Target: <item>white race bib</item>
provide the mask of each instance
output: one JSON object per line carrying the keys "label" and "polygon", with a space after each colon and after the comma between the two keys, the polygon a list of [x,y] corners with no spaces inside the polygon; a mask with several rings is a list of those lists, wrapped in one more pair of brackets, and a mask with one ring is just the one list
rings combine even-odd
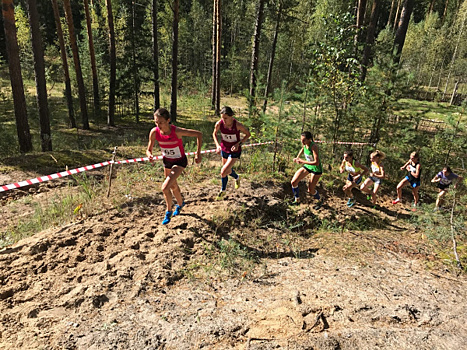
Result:
{"label": "white race bib", "polygon": [[162,155],[167,158],[175,159],[183,157],[181,155],[180,149],[178,146],[174,148],[161,148],[162,150]]}
{"label": "white race bib", "polygon": [[450,180],[446,178],[441,178],[440,183],[440,184],[444,185],[448,185],[452,183],[452,180]]}
{"label": "white race bib", "polygon": [[237,142],[237,135],[235,134],[227,134],[221,133],[222,140],[226,142],[233,143]]}

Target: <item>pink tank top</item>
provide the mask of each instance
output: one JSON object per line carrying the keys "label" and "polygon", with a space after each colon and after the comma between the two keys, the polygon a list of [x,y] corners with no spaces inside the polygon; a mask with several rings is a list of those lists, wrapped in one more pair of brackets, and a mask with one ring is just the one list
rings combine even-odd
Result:
{"label": "pink tank top", "polygon": [[156,127],[156,138],[162,151],[163,157],[171,161],[179,160],[185,157],[185,153],[183,145],[182,139],[178,138],[175,131],[177,126],[171,124],[171,132],[169,135],[165,135],[161,134],[159,127]]}
{"label": "pink tank top", "polygon": [[[233,119],[233,123],[232,128],[226,128],[223,120],[221,118],[220,122],[221,140],[221,149],[226,153],[232,153],[231,149],[233,145],[234,145],[240,141],[240,132],[237,128],[237,123],[236,119]],[[240,146],[237,152],[241,152],[241,148]]]}

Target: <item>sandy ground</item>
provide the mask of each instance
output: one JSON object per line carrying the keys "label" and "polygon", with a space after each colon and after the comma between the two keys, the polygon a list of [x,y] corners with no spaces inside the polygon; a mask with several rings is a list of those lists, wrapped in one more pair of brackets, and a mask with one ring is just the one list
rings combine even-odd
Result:
{"label": "sandy ground", "polygon": [[[210,185],[186,191],[187,205],[181,214],[165,227],[160,225],[164,209],[161,194],[151,194],[146,197],[129,199],[125,206],[117,209],[104,203],[99,214],[36,234],[0,251],[0,349],[298,349],[463,349],[467,343],[467,285],[465,275],[457,275],[440,264],[432,245],[404,219],[412,214],[402,206],[395,208],[389,204],[390,198],[384,198],[381,210],[373,209],[363,201],[350,209],[344,205],[344,199],[328,194],[321,209],[313,209],[314,203],[306,201],[299,208],[291,208],[283,201],[288,186],[244,181],[240,190],[230,192],[224,201],[214,201],[217,186]],[[347,224],[364,216],[368,218],[369,229],[361,231]],[[239,251],[228,254],[221,242],[231,242]],[[3,220],[9,220],[6,206],[2,208]],[[323,230],[324,223],[333,224],[334,230]],[[238,258],[241,254],[249,257],[245,265]]]}

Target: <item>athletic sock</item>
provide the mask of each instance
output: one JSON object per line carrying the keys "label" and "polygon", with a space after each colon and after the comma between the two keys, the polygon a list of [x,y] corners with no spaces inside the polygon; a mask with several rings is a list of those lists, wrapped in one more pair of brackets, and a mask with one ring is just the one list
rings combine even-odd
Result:
{"label": "athletic sock", "polygon": [[234,169],[232,169],[231,173],[229,175],[235,179],[238,179],[239,175],[236,173]]}
{"label": "athletic sock", "polygon": [[227,175],[226,177],[224,177],[220,180],[222,180],[222,191],[225,191],[227,186],[228,179]]}
{"label": "athletic sock", "polygon": [[292,187],[292,190],[295,198],[298,199],[299,197],[299,188],[298,186],[296,187]]}

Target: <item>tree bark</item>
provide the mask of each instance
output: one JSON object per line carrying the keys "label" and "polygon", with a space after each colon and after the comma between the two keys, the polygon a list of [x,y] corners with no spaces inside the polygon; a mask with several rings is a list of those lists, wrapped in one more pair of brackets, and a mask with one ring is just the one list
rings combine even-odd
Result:
{"label": "tree bark", "polygon": [[433,10],[434,4],[436,0],[432,0],[430,4],[429,11],[428,9],[428,14],[431,14]]}
{"label": "tree bark", "polygon": [[398,1],[396,0],[392,0],[391,5],[390,12],[388,18],[388,20],[386,25],[388,28],[391,22],[393,12],[394,8],[395,1]]}
{"label": "tree bark", "polygon": [[263,107],[262,109],[264,114],[266,110],[272,77],[272,73],[275,56],[276,49],[281,18],[282,13],[283,5],[282,1],[280,1],[277,15],[273,41],[272,46],[270,59],[268,69],[266,85],[265,90]]}
{"label": "tree bark", "polygon": [[217,14],[218,0],[214,0],[213,5],[213,20],[212,43],[212,83],[211,102],[211,106],[215,111],[217,92],[216,94],[217,80],[216,82],[217,76],[217,71],[216,73],[217,67],[216,63],[217,61],[217,42],[218,44],[217,37]]}
{"label": "tree bark", "polygon": [[463,36],[463,31],[466,19],[467,12],[464,12],[464,15],[461,24],[454,52],[451,61],[448,72],[448,76],[446,82],[443,94],[443,98],[445,94],[446,94],[448,86],[452,71],[456,58],[460,43],[461,43],[461,39]]}
{"label": "tree bark", "polygon": [[133,78],[134,100],[135,114],[136,122],[139,123],[139,101],[140,79],[136,63],[136,49],[135,26],[135,7],[136,5],[134,1],[132,3],[132,17],[131,32],[130,30],[132,40],[131,41],[132,63]]}
{"label": "tree bark", "polygon": [[371,51],[374,43],[375,37],[376,27],[378,20],[380,11],[380,0],[374,0],[373,2],[370,19],[370,22],[367,29],[367,33],[365,45],[362,59],[361,68],[361,82],[365,81],[367,72],[368,65],[370,61],[371,55]]}
{"label": "tree bark", "polygon": [[251,62],[250,73],[250,80],[249,103],[250,114],[255,102],[257,79],[258,62],[259,50],[260,38],[263,20],[265,0],[258,0],[256,17],[254,35],[252,50]]}
{"label": "tree bark", "polygon": [[37,99],[39,113],[41,148],[43,152],[52,151],[52,143],[50,125],[50,119],[48,107],[46,82],[45,73],[45,69],[44,54],[42,46],[42,40],[40,32],[39,15],[36,0],[29,0],[27,3],[31,33],[31,38],[34,61],[35,81],[36,85]]}
{"label": "tree bark", "polygon": [[441,24],[444,24],[444,22],[447,12],[449,1],[450,0],[446,0],[444,9],[441,21]]}
{"label": "tree bark", "polygon": [[178,81],[177,77],[178,69],[177,71],[178,61],[178,41],[179,19],[179,0],[173,0],[173,27],[172,50],[172,70],[171,93],[171,106],[170,104],[171,121],[175,123],[177,118],[177,97]]}
{"label": "tree bark", "polygon": [[218,115],[220,114],[220,75],[221,77],[220,70],[221,44],[222,22],[221,12],[222,0],[218,0],[217,11],[217,27],[216,42],[217,40],[216,49],[217,53],[216,54],[216,87],[215,110],[215,114]]}
{"label": "tree bark", "polygon": [[356,21],[356,33],[354,38],[355,52],[359,51],[357,50],[358,44],[359,43],[362,36],[360,32],[361,27],[362,28],[364,20],[367,0],[358,0],[357,12]]}
{"label": "tree bark", "polygon": [[455,96],[456,96],[459,83],[460,82],[456,81],[455,84],[451,97],[450,101],[450,105],[452,105],[454,101]]}
{"label": "tree bark", "polygon": [[82,120],[84,130],[90,130],[87,110],[86,99],[86,95],[84,83],[82,73],[80,61],[78,48],[77,44],[71,7],[70,0],[64,0],[63,3],[69,30],[70,41],[72,50],[78,88],[79,97]]}
{"label": "tree bark", "polygon": [[100,119],[101,114],[100,105],[99,89],[97,68],[95,56],[95,53],[93,39],[90,13],[88,0],[84,0],[85,15],[86,19],[89,47],[91,65],[93,84],[94,109],[95,118]]}
{"label": "tree bark", "polygon": [[396,30],[397,23],[398,21],[400,8],[402,1],[403,0],[398,0],[398,3],[396,13],[394,19],[393,30]]}
{"label": "tree bark", "polygon": [[399,23],[395,36],[394,43],[394,51],[393,49],[394,54],[393,61],[395,64],[399,64],[402,51],[405,41],[405,39],[410,19],[413,10],[414,4],[414,0],[404,0]]}
{"label": "tree bark", "polygon": [[113,13],[112,9],[111,0],[106,0],[107,12],[109,31],[109,43],[110,65],[109,90],[109,97],[108,108],[107,123],[110,127],[115,125],[115,104],[116,82],[116,45],[115,32],[113,18]]}
{"label": "tree bark", "polygon": [[154,68],[153,66],[154,82],[154,111],[160,108],[160,94],[159,71],[159,60],[158,37],[158,21],[157,17],[158,13],[158,7],[157,0],[153,0],[152,11],[153,11],[152,15],[153,33],[153,60]]}
{"label": "tree bark", "polygon": [[10,79],[12,90],[17,132],[20,151],[23,153],[29,152],[33,149],[28,120],[21,69],[19,55],[19,50],[16,33],[14,7],[13,0],[2,0],[2,10],[5,34],[6,46],[8,57]]}
{"label": "tree bark", "polygon": [[56,24],[57,34],[59,40],[59,44],[63,69],[64,73],[65,90],[65,94],[67,103],[69,119],[69,125],[72,129],[77,127],[74,115],[73,103],[71,89],[71,85],[68,65],[64,39],[61,25],[59,9],[57,4],[57,0],[51,0]]}

